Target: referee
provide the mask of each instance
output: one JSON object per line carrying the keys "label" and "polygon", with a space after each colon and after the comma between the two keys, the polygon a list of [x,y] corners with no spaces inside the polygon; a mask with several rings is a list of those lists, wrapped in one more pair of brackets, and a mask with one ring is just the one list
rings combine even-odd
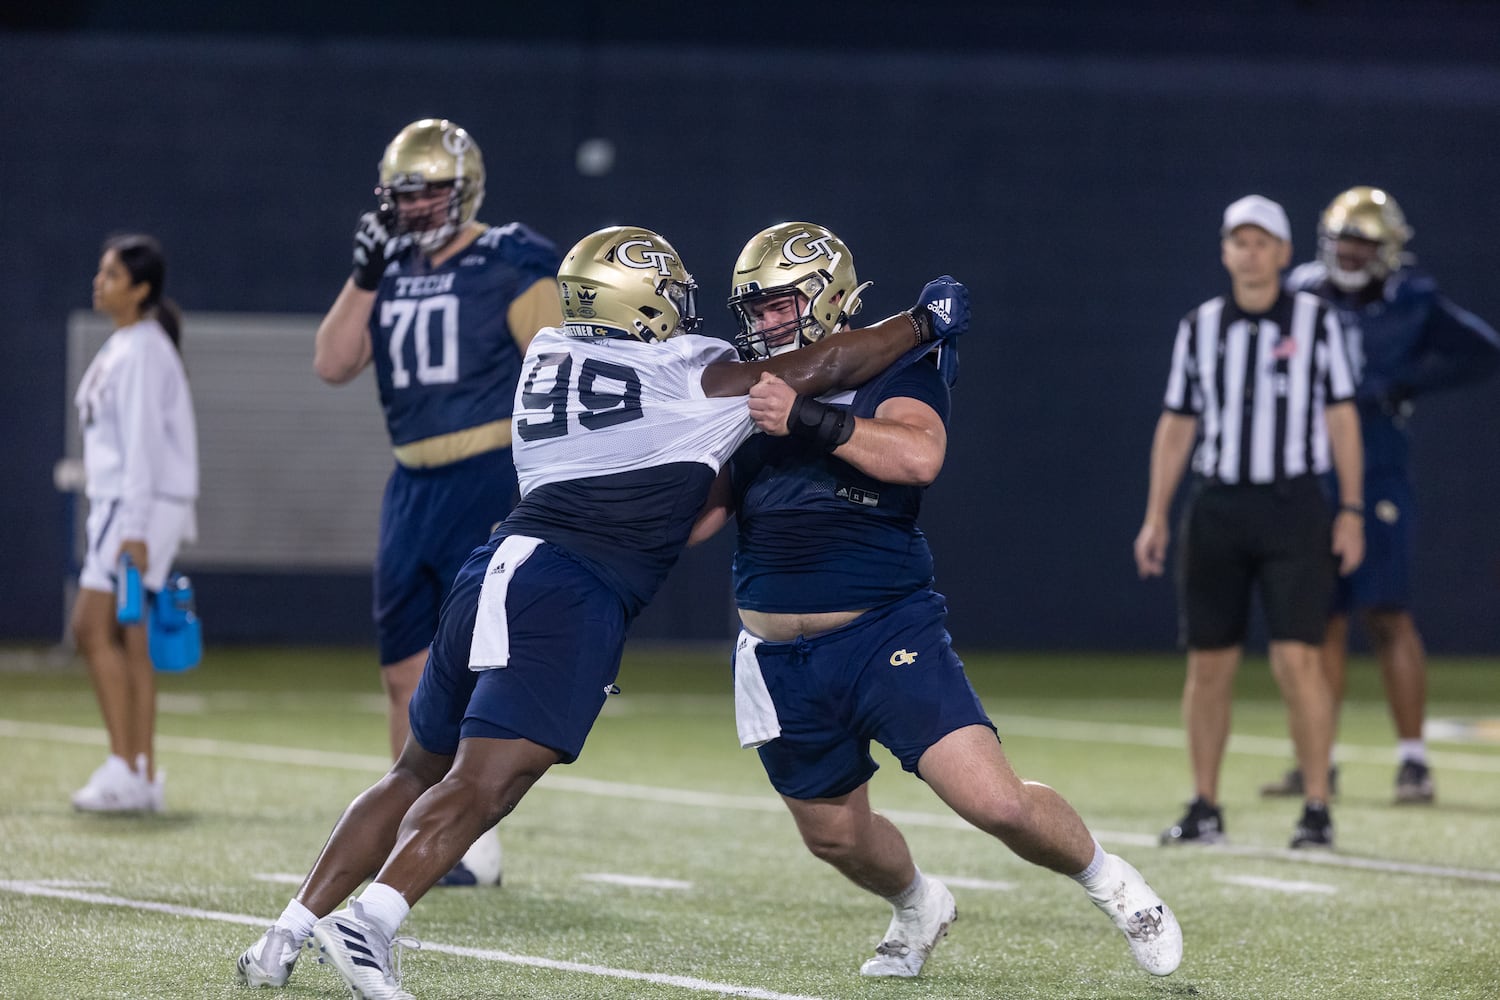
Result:
{"label": "referee", "polygon": [[[1183,634],[1189,653],[1182,707],[1196,792],[1182,820],[1162,834],[1163,843],[1200,844],[1221,840],[1225,829],[1218,797],[1219,774],[1229,733],[1232,686],[1246,635],[1252,588],[1258,589],[1265,613],[1272,670],[1287,706],[1290,736],[1305,779],[1306,800],[1290,846],[1332,847],[1333,833],[1328,808],[1328,760],[1332,737],[1332,702],[1318,660],[1336,576],[1355,570],[1363,556],[1362,451],[1351,371],[1338,318],[1312,294],[1283,292],[1279,274],[1291,260],[1290,226],[1282,206],[1257,194],[1232,202],[1222,217],[1222,261],[1230,276],[1231,294],[1206,301],[1184,317],[1178,329],[1164,404],[1151,447],[1148,507],[1133,549],[1141,577],[1161,576],[1169,539],[1168,512],[1194,444],[1194,483],[1184,516],[1177,577]],[[1340,490],[1336,506],[1327,499],[1319,480],[1332,464]]]}

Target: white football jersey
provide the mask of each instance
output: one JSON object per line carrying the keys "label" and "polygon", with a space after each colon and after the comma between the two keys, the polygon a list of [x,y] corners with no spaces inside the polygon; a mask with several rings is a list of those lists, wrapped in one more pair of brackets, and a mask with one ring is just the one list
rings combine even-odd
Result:
{"label": "white football jersey", "polygon": [[538,487],[564,481],[633,472],[674,463],[703,463],[716,473],[754,429],[744,397],[705,397],[700,380],[708,364],[737,359],[731,344],[700,335],[682,335],[657,344],[628,339],[574,339],[551,327],[539,331],[528,348],[517,387],[512,420],[513,454],[522,498]]}

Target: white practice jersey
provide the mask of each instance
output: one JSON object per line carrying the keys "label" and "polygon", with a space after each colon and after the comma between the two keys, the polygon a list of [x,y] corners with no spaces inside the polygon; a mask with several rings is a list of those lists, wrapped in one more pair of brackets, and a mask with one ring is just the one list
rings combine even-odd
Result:
{"label": "white practice jersey", "polygon": [[502,532],[539,537],[567,549],[613,586],[633,611],[643,607],[680,554],[717,472],[754,429],[744,397],[706,398],[700,380],[709,364],[734,361],[737,355],[728,343],[702,336],[683,335],[657,344],[628,339],[573,339],[550,327],[539,332],[528,347],[516,393],[513,420],[513,456],[523,499],[503,524]]}
{"label": "white practice jersey", "polygon": [[711,398],[704,395],[700,380],[708,364],[737,359],[731,344],[699,335],[682,335],[657,344],[628,339],[573,339],[553,327],[539,331],[527,351],[515,397],[512,433],[515,465],[523,498],[538,486],[560,481],[630,472],[678,462],[700,462],[716,472],[754,429],[743,397]]}

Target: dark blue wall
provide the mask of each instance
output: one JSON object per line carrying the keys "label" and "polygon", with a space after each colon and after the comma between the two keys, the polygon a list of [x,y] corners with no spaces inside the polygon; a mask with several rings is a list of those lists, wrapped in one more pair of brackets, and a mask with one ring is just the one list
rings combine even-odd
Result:
{"label": "dark blue wall", "polygon": [[[802,217],[828,224],[855,249],[872,319],[906,306],[925,277],[950,270],[972,286],[977,328],[966,344],[948,465],[924,513],[961,646],[1104,648],[1170,647],[1176,633],[1170,585],[1136,582],[1129,550],[1144,502],[1147,455],[1177,317],[1223,287],[1215,228],[1224,203],[1253,190],[1281,199],[1293,217],[1299,260],[1312,250],[1316,215],[1334,193],[1355,183],[1381,183],[1399,196],[1418,233],[1413,246],[1461,304],[1500,322],[1494,236],[1500,225],[1500,71],[1465,45],[1466,62],[1316,58],[1312,45],[1250,46],[1251,54],[1090,51],[828,51],[486,42],[0,34],[0,253],[8,296],[0,333],[0,426],[5,426],[6,486],[0,493],[0,541],[9,561],[0,637],[55,637],[60,627],[62,528],[49,468],[63,448],[65,314],[85,305],[100,238],[109,230],[154,231],[172,255],[172,294],[192,310],[322,312],[345,277],[351,222],[368,204],[379,150],[402,124],[427,114],[453,117],[477,135],[491,170],[485,220],[523,219],[566,245],[599,225],[632,221],[662,231],[678,245],[711,301],[725,292],[732,259],[747,236],[773,221]],[[1416,454],[1423,507],[1418,616],[1436,650],[1500,650],[1500,521],[1492,514],[1500,477],[1500,400],[1493,385],[1421,406]],[[328,601],[280,600],[266,581],[201,596],[229,637],[369,636],[362,577],[320,579]],[[727,539],[687,557],[639,628],[643,634],[717,638],[728,634]],[[580,177],[573,165],[578,142],[600,134],[619,146],[616,170],[605,178]]]}

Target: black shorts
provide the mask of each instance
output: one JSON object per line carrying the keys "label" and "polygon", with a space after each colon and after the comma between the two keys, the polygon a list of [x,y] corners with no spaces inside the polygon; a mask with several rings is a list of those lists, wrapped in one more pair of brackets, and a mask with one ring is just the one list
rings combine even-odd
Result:
{"label": "black shorts", "polygon": [[1182,638],[1188,649],[1220,649],[1243,644],[1247,629],[1253,587],[1258,586],[1270,640],[1321,644],[1337,577],[1337,561],[1331,550],[1332,511],[1317,477],[1309,475],[1271,485],[1229,485],[1206,483],[1197,487],[1184,515],[1178,576]]}

